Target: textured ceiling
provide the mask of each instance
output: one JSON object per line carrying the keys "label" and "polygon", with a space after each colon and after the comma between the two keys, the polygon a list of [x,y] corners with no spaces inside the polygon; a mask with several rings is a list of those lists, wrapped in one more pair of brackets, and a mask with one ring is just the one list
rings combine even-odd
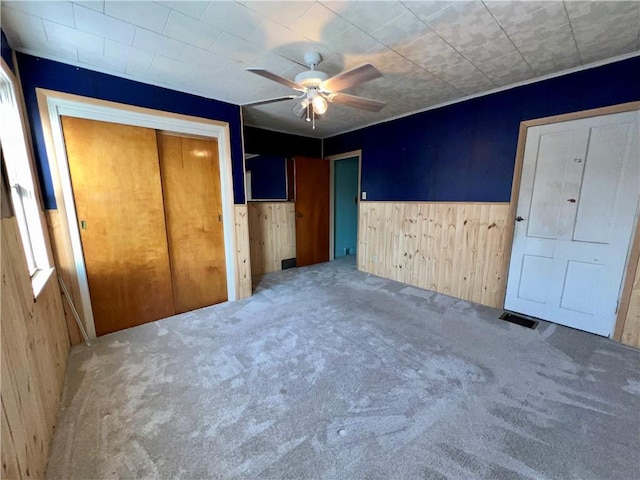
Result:
{"label": "textured ceiling", "polygon": [[376,66],[385,76],[344,92],[389,102],[380,113],[369,113],[334,104],[312,132],[310,125],[292,114],[293,101],[243,109],[246,124],[317,137],[324,137],[493,89],[640,50],[640,1],[523,1],[287,2],[170,2],[120,2],[108,1],[64,2],[2,2],[1,23],[12,47],[16,50],[236,104],[295,93],[291,90],[245,71],[248,66],[261,67],[291,79],[306,68],[301,65],[306,51],[319,51],[324,59],[319,68],[331,75],[368,61]]}

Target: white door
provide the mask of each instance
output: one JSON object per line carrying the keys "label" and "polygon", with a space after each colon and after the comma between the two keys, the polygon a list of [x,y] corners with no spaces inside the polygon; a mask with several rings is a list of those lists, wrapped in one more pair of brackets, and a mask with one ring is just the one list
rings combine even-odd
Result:
{"label": "white door", "polygon": [[588,118],[528,128],[527,134],[505,305],[506,309],[605,336],[612,336],[618,301],[640,195],[640,180],[639,111]]}

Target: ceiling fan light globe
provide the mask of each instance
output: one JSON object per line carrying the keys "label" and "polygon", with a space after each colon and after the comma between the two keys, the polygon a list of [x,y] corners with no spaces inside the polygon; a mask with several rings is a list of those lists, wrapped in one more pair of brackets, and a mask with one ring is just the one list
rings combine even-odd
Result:
{"label": "ceiling fan light globe", "polygon": [[317,95],[313,97],[312,102],[313,107],[316,114],[320,115],[324,114],[327,110],[328,106],[327,102],[324,97],[320,95]]}

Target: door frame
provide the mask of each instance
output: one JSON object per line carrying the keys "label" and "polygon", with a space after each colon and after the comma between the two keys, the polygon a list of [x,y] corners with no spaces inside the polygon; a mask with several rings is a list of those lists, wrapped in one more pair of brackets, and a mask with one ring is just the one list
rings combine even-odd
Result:
{"label": "door frame", "polygon": [[[363,150],[359,149],[348,152],[329,156],[325,158],[330,161],[330,200],[329,233],[330,237],[329,246],[329,260],[331,261],[335,260],[335,247],[334,242],[335,230],[335,220],[334,216],[335,200],[334,174],[335,170],[334,162],[340,160],[354,157],[358,157],[358,166],[357,195],[358,199],[357,208],[357,240],[359,240],[360,234],[359,230],[361,191],[361,173],[362,151]],[[359,249],[358,244],[355,248]]]}
{"label": "door frame", "polygon": [[[528,128],[543,125],[568,121],[591,117],[634,111],[640,111],[640,100],[616,105],[528,120],[523,121],[520,123],[512,185],[507,227],[505,232],[507,240],[504,253],[502,270],[505,278],[505,285],[503,301],[503,308],[506,300],[506,288],[514,238],[516,213],[520,187],[524,157],[524,153]],[[618,296],[618,306],[614,331],[611,337],[617,341],[621,341],[625,318],[627,313],[638,259],[640,255],[640,224],[639,220],[640,208],[637,208],[634,227],[628,250],[624,276],[621,280],[621,286]]]}
{"label": "door frame", "polygon": [[228,301],[237,300],[236,284],[237,270],[235,242],[234,205],[229,123],[225,122],[145,108],[44,89],[36,88],[39,112],[58,210],[59,226],[68,232],[71,241],[70,245],[80,292],[80,305],[85,321],[88,334],[91,339],[96,337],[94,320],[89,291],[86,267],[84,259],[74,199],[60,116],[62,115],[188,134],[217,139],[221,185],[225,258],[227,277]]}

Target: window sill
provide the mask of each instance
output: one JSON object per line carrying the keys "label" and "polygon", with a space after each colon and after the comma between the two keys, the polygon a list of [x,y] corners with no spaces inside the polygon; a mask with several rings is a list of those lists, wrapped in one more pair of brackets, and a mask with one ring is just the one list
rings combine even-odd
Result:
{"label": "window sill", "polygon": [[31,278],[32,287],[34,294],[34,299],[38,300],[37,299],[55,270],[54,268],[49,268],[45,269],[41,269],[37,270]]}

